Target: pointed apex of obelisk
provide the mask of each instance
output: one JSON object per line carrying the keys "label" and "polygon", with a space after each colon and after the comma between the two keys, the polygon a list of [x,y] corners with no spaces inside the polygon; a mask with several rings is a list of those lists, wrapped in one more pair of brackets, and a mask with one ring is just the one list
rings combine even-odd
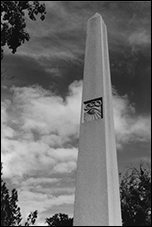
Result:
{"label": "pointed apex of obelisk", "polygon": [[96,14],[92,17],[102,16],[98,13],[94,13]]}
{"label": "pointed apex of obelisk", "polygon": [[97,17],[101,16],[100,17],[102,16],[98,13],[96,13],[90,18],[89,19],[89,20],[93,18]]}
{"label": "pointed apex of obelisk", "polygon": [[88,21],[90,21],[90,20],[95,18],[100,17],[101,21],[105,24],[103,18],[99,13],[95,13],[92,17],[90,17]]}

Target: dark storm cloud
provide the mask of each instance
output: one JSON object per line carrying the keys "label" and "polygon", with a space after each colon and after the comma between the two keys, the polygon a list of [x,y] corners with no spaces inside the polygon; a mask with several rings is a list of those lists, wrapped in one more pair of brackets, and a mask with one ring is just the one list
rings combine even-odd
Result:
{"label": "dark storm cloud", "polygon": [[[32,58],[27,56],[22,56],[14,55],[13,57],[10,55],[6,56],[5,55],[2,66],[5,69],[7,69],[6,75],[2,84],[4,83],[7,86],[17,85],[18,86],[26,86],[39,83],[40,84],[45,87],[49,87],[49,84],[51,85],[51,79],[40,65]],[[6,79],[12,76],[13,74],[13,78],[11,79]],[[48,84],[49,81],[50,83]]]}
{"label": "dark storm cloud", "polygon": [[[150,18],[151,14],[150,9],[150,2],[134,2],[92,1],[83,2],[73,1],[47,1],[46,3],[45,1],[47,13],[46,19],[42,22],[38,20],[34,22],[27,20],[27,28],[32,39],[19,48],[16,54],[19,58],[14,58],[13,70],[15,70],[15,60],[17,65],[19,61],[23,62],[16,68],[22,68],[19,73],[25,74],[26,78],[21,81],[21,84],[26,81],[32,83],[37,83],[42,84],[45,88],[48,84],[52,84],[57,87],[61,92],[66,91],[68,85],[75,79],[82,79],[83,75],[83,70],[85,46],[86,34],[87,20],[97,12],[101,14],[107,26],[109,47],[112,82],[120,95],[128,94],[130,99],[134,102],[138,102],[138,109],[145,109],[149,110],[150,102],[148,95],[150,90],[150,24],[151,26]],[[141,103],[140,99],[145,102],[146,99],[149,104],[141,107]],[[23,63],[25,58],[25,64]],[[65,86],[63,89],[63,83]]]}
{"label": "dark storm cloud", "polygon": [[39,63],[47,61],[47,59],[60,59],[67,61],[83,62],[83,57],[85,49],[86,29],[87,20],[97,12],[101,14],[107,26],[108,30],[109,48],[116,52],[122,52],[125,47],[129,48],[133,51],[140,50],[144,50],[150,43],[150,2],[103,2],[97,1],[77,2],[63,1],[57,2],[53,1],[49,1],[45,2],[47,11],[47,15],[45,21],[42,22],[38,20],[34,22],[27,20],[27,29],[31,35],[31,40],[19,49],[19,53],[30,56],[36,59]]}
{"label": "dark storm cloud", "polygon": [[43,58],[41,59],[41,63],[37,62],[37,60],[33,58],[28,56],[18,55],[13,55],[13,57],[10,55],[6,55],[3,61],[2,67],[2,71],[7,70],[5,74],[4,80],[2,82],[2,100],[8,97],[8,99],[11,95],[7,87],[11,87],[13,85],[22,87],[37,84],[41,85],[44,89],[51,89],[55,93],[61,96],[66,97],[68,90],[68,86],[75,80],[81,80],[83,75],[83,65],[78,64],[74,62],[66,63],[68,62],[58,59],[59,60],[53,59],[51,60]]}
{"label": "dark storm cloud", "polygon": [[21,53],[27,53],[36,58],[44,57],[52,59],[53,58],[59,58],[59,59],[79,61],[79,57],[84,53],[85,48],[86,30],[86,26],[87,20],[97,12],[101,14],[108,28],[109,42],[110,49],[114,49],[116,51],[120,51],[124,45],[131,48],[133,50],[145,48],[146,46],[150,44],[150,3],[146,2],[93,2],[65,2],[54,2],[46,2],[47,12],[47,16],[45,21],[41,22],[37,20],[36,22],[27,21],[28,25],[28,30],[31,35],[31,41],[21,49]]}

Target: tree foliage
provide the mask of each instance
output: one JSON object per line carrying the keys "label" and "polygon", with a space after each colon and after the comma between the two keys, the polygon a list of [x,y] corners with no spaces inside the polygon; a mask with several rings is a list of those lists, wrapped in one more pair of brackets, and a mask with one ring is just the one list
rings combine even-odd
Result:
{"label": "tree foliage", "polygon": [[[10,196],[9,191],[7,187],[5,182],[3,182],[2,177],[1,177],[1,226],[12,226],[19,225],[21,221],[22,220],[21,215],[20,209],[17,204],[18,200],[17,190],[13,189]],[[1,166],[1,176],[2,176],[2,164]]]}
{"label": "tree foliage", "polygon": [[35,222],[37,218],[38,211],[36,209],[35,211],[30,213],[28,216],[27,220],[24,225],[25,226],[29,226],[34,225]]}
{"label": "tree foliage", "polygon": [[[10,194],[10,192],[2,178],[2,163],[1,165],[1,226],[21,226],[22,217],[20,208],[18,205],[18,197],[17,190],[15,189],[12,190]],[[32,212],[29,214],[24,226],[29,226],[34,225],[35,222],[37,217],[37,210],[33,212]]]}
{"label": "tree foliage", "polygon": [[26,26],[26,20],[25,16],[28,15],[28,17],[32,20],[36,20],[36,17],[39,13],[41,21],[45,19],[46,10],[45,12],[45,6],[44,4],[40,4],[39,1],[1,1],[1,59],[3,59],[4,47],[6,45],[12,50],[12,54],[16,52],[18,47],[22,45],[25,41],[29,41],[30,37],[27,31],[25,30]]}
{"label": "tree foliage", "polygon": [[46,218],[46,222],[48,225],[49,226],[72,226],[73,224],[73,218],[69,218],[67,214],[59,213],[60,214],[56,214],[49,218]]}
{"label": "tree foliage", "polygon": [[122,214],[123,225],[126,226],[150,226],[151,224],[151,176],[150,167],[149,167],[143,163],[141,163],[139,169],[135,168],[128,170],[121,180],[120,187],[121,204]]}

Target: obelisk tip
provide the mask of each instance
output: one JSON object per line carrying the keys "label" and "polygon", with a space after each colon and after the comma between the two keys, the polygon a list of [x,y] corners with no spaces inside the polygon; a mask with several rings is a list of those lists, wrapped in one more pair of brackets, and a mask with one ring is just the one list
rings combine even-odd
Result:
{"label": "obelisk tip", "polygon": [[99,13],[94,13],[96,14],[92,17],[101,16]]}
{"label": "obelisk tip", "polygon": [[95,18],[100,17],[101,21],[105,24],[103,19],[101,15],[99,13],[95,13],[91,18],[90,17],[88,21],[90,21],[90,20]]}
{"label": "obelisk tip", "polygon": [[89,20],[95,17],[101,16],[100,17],[102,16],[98,13],[96,13],[90,18],[89,19]]}

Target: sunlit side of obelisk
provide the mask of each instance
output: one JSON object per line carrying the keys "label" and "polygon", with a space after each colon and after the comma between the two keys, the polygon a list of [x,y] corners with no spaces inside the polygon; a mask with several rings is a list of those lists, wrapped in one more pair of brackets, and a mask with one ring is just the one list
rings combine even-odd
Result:
{"label": "sunlit side of obelisk", "polygon": [[120,204],[119,185],[118,170],[116,148],[113,116],[112,95],[111,83],[108,52],[107,33],[106,26],[102,18],[99,14],[96,14],[88,20],[87,29],[87,37],[85,55],[84,75],[82,101],[81,116],[80,129],[79,148],[77,170],[76,186],[74,210],[74,226],[122,226]]}

